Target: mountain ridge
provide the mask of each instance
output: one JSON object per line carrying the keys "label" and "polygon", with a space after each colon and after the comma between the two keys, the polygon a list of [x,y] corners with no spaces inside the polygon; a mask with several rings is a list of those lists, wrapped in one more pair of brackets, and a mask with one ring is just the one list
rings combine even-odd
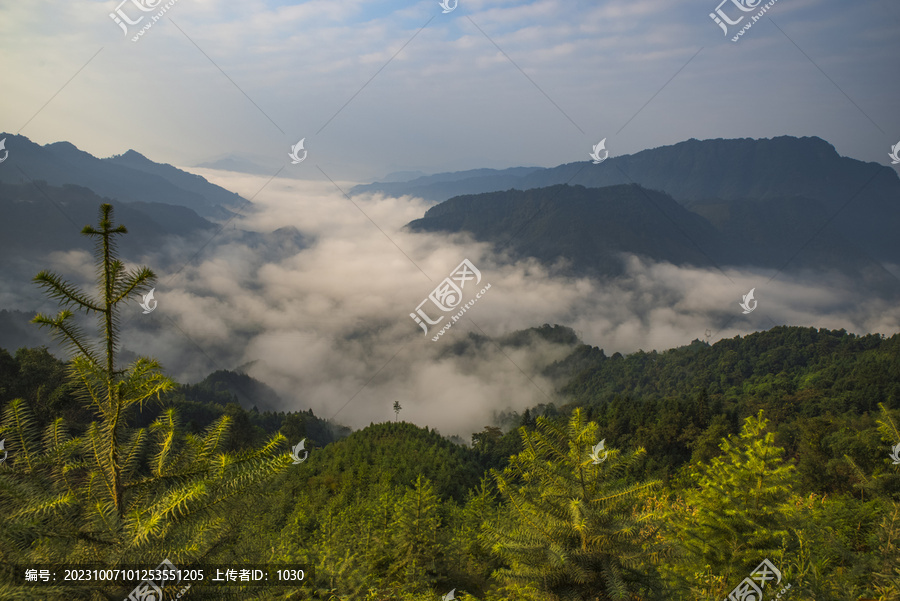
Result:
{"label": "mountain ridge", "polygon": [[226,219],[234,214],[231,210],[251,204],[238,195],[208,181],[201,176],[183,171],[171,165],[156,163],[133,150],[107,158],[98,158],[66,141],[40,145],[21,135],[0,133],[0,138],[5,138],[9,156],[0,172],[0,183],[16,184],[25,181],[43,180],[52,185],[73,184],[87,188],[100,196],[127,202],[160,202],[190,208],[201,216],[216,219]]}
{"label": "mountain ridge", "polygon": [[896,224],[900,224],[900,178],[891,167],[840,156],[831,144],[817,137],[778,136],[770,139],[691,139],[675,144],[610,158],[597,166],[588,161],[562,164],[555,167],[533,169],[521,176],[505,170],[489,176],[477,171],[440,174],[403,183],[363,185],[351,189],[351,194],[374,193],[407,194],[441,202],[460,195],[539,188],[565,183],[593,188],[635,183],[644,188],[664,192],[686,207],[697,201],[716,199],[731,203],[782,197],[806,197],[820,202],[831,219],[837,220],[849,239],[876,260],[900,263],[900,245],[896,240]]}
{"label": "mountain ridge", "polygon": [[705,201],[685,206],[666,193],[644,188],[636,184],[623,184],[597,188],[560,184],[548,187],[457,196],[429,208],[421,218],[406,224],[411,232],[469,232],[477,241],[493,243],[496,251],[510,250],[517,258],[534,257],[558,274],[570,276],[617,277],[626,273],[625,255],[635,255],[652,261],[699,268],[754,267],[793,273],[804,270],[839,273],[862,288],[881,294],[900,293],[900,282],[829,220],[826,207],[819,201],[802,197],[750,199],[735,203],[719,200]]}

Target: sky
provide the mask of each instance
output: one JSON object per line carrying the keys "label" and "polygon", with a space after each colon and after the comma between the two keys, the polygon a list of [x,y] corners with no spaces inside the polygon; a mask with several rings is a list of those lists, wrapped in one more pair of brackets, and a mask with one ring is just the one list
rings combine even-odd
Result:
{"label": "sky", "polygon": [[[65,140],[101,158],[134,149],[154,160],[188,167],[231,155],[250,158],[272,173],[313,180],[374,181],[393,171],[419,170],[428,173],[486,167],[549,166],[586,159],[592,145],[606,137],[611,157],[690,139],[819,135],[844,155],[885,164],[890,147],[900,140],[900,34],[900,5],[889,0],[778,0],[734,43],[730,38],[764,6],[761,0],[726,0],[720,11],[731,20],[743,19],[725,34],[711,18],[719,0],[537,0],[530,2],[462,0],[447,14],[437,1],[315,0],[309,2],[192,0],[154,0],[1,1],[0,6],[0,130],[24,135],[41,144]],[[131,20],[147,15],[125,34],[109,15],[118,9]],[[292,166],[287,153],[302,138],[309,160]],[[160,9],[166,12],[135,42],[131,39]],[[140,1],[156,8],[144,13],[135,6]],[[756,9],[746,13],[735,6],[741,2]]]}
{"label": "sky", "polygon": [[[786,324],[888,334],[900,331],[900,308],[879,298],[859,299],[841,275],[825,273],[777,277],[752,269],[709,270],[624,257],[626,274],[610,281],[562,277],[531,260],[512,260],[461,234],[411,233],[403,228],[432,205],[420,199],[363,195],[350,200],[341,191],[396,171],[441,172],[483,167],[548,166],[587,159],[592,146],[604,138],[611,157],[697,138],[819,136],[846,156],[889,165],[888,151],[900,140],[900,4],[886,0],[835,1],[778,0],[735,43],[730,40],[751,16],[729,0],[720,9],[731,20],[748,15],[726,35],[710,17],[718,2],[669,0],[491,2],[464,0],[446,14],[437,2],[318,1],[304,2],[178,0],[135,42],[130,40],[148,19],[124,32],[109,16],[118,8],[133,21],[141,14],[134,1],[0,2],[0,131],[22,134],[41,144],[65,140],[101,158],[134,149],[153,160],[188,168],[254,202],[235,224],[242,229],[266,233],[285,226],[297,227],[307,242],[305,248],[265,254],[223,233],[213,241],[167,240],[133,260],[158,270],[157,309],[145,316],[135,305],[122,339],[129,350],[156,357],[180,382],[195,382],[216,369],[242,369],[278,390],[286,410],[313,408],[316,414],[356,428],[393,418],[393,401],[403,405],[402,419],[465,438],[492,421],[492,412],[562,401],[539,372],[568,351],[544,343],[516,349],[487,345],[458,356],[448,349],[471,333],[497,336],[546,323],[570,326],[587,342],[610,353],[678,347],[698,338],[715,341]],[[408,315],[464,257],[476,264],[491,289],[438,343],[424,335]],[[29,271],[49,268],[85,284],[93,273],[87,248],[43,256]],[[0,307],[52,311],[31,285],[0,276]],[[247,157],[276,178],[190,167],[226,156]],[[755,286],[760,310],[743,315],[737,303]],[[287,153],[302,138],[309,157],[292,165]]]}

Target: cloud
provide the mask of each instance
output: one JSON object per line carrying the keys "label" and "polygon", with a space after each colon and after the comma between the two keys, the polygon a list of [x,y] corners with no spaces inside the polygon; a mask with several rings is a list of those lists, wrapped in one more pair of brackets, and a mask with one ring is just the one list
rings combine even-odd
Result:
{"label": "cloud", "polygon": [[[181,381],[195,381],[215,370],[241,367],[279,392],[286,410],[313,408],[315,414],[357,427],[391,418],[394,400],[403,406],[401,418],[466,438],[491,422],[493,412],[558,401],[553,383],[540,376],[543,366],[566,355],[567,349],[548,344],[502,349],[493,344],[468,345],[463,353],[449,352],[473,334],[495,337],[546,323],[571,326],[589,343],[612,353],[677,347],[711,332],[714,341],[786,324],[890,334],[900,330],[900,309],[876,298],[858,299],[840,276],[823,274],[769,280],[771,273],[751,270],[718,271],[651,263],[636,257],[625,257],[626,275],[608,281],[560,277],[532,260],[512,261],[464,235],[409,233],[402,227],[429,207],[423,199],[365,196],[348,199],[330,183],[275,179],[255,197],[255,210],[240,219],[241,227],[266,235],[276,228],[297,227],[306,245],[275,257],[224,229],[197,259],[185,265],[205,239],[165,250],[165,257],[179,259],[168,266],[156,266],[152,248],[146,258],[161,277],[157,290],[158,308],[150,315],[129,316],[124,347],[160,358],[168,370]],[[466,257],[476,265],[492,288],[435,343],[408,315]],[[203,171],[208,179],[240,193],[260,190],[267,178]],[[759,308],[743,316],[737,302],[753,287]],[[58,267],[80,272],[76,254],[70,253]],[[271,399],[257,399],[260,409],[271,408]]]}
{"label": "cloud", "polygon": [[[0,52],[17,58],[7,65],[0,102],[1,130],[21,132],[42,143],[67,140],[100,157],[135,149],[159,161],[193,165],[225,153],[266,156],[275,170],[285,163],[287,148],[306,135],[311,154],[336,178],[374,179],[389,171],[419,169],[429,172],[490,166],[551,165],[584,158],[584,148],[606,136],[618,155],[691,138],[817,135],[831,141],[842,153],[884,163],[885,133],[900,128],[893,101],[897,96],[895,10],[879,0],[865,0],[859,5],[826,5],[805,0],[776,4],[771,14],[783,33],[766,19],[733,45],[707,16],[715,5],[679,0],[616,0],[602,3],[535,0],[528,2],[468,0],[446,16],[434,0],[395,5],[374,0],[283,2],[180,1],[135,44],[108,18],[117,1],[35,2],[6,6],[0,24]],[[584,133],[575,128],[552,104],[558,105]]]}

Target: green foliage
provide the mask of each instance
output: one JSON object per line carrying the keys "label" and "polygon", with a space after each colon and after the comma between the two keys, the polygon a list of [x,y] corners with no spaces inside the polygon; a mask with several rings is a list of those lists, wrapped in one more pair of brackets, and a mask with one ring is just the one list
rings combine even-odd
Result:
{"label": "green foliage", "polygon": [[[522,451],[522,441],[516,429],[504,434],[501,429],[495,426],[486,426],[482,432],[472,434],[472,447],[479,455],[485,469],[501,467],[505,466],[511,457]],[[531,422],[530,415],[527,421]]]}
{"label": "green foliage", "polygon": [[[71,378],[78,383],[76,393],[96,416],[80,436],[71,435],[60,417],[41,430],[29,402],[17,398],[6,404],[0,427],[7,437],[10,457],[0,475],[0,549],[4,562],[26,566],[38,563],[95,563],[108,567],[126,564],[156,565],[166,556],[181,565],[207,555],[232,527],[226,518],[231,502],[290,465],[289,455],[277,452],[285,439],[276,435],[261,449],[234,454],[224,452],[232,420],[226,416],[216,421],[201,435],[183,433],[175,410],[166,410],[147,428],[129,428],[129,419],[151,399],[158,399],[176,387],[153,359],[139,358],[124,369],[117,365],[120,305],[151,287],[155,275],[146,267],[127,271],[115,253],[115,236],[126,233],[124,226],[113,226],[111,206],[102,205],[99,228],[85,227],[82,233],[95,238],[99,293],[95,298],[50,272],[41,272],[34,280],[64,308],[55,318],[40,314],[33,322],[50,328],[75,354],[70,362]],[[93,343],[77,322],[70,308],[98,319],[99,343]],[[87,594],[84,588],[60,588],[43,594],[73,598]],[[25,593],[8,582],[0,582],[0,592],[6,598]],[[118,588],[98,585],[87,588],[120,595]]]}
{"label": "green foliage", "polygon": [[522,430],[524,451],[511,459],[510,464],[503,472],[492,471],[499,490],[507,502],[508,514],[491,526],[487,535],[495,551],[510,564],[498,573],[507,583],[530,586],[552,599],[628,599],[639,593],[648,594],[653,581],[651,563],[657,550],[652,543],[652,531],[639,510],[648,493],[659,486],[659,482],[635,482],[628,477],[633,466],[643,458],[644,450],[638,450],[626,455],[611,449],[603,462],[595,463],[588,455],[597,441],[598,424],[586,423],[582,411],[575,409],[566,425],[557,424],[543,417],[538,418],[536,431]]}
{"label": "green foliage", "polygon": [[562,389],[572,398],[572,405],[589,407],[591,418],[600,424],[602,436],[618,448],[647,448],[649,476],[670,477],[687,461],[710,460],[717,452],[719,438],[737,432],[743,419],[764,410],[787,456],[799,458],[797,467],[805,486],[820,494],[854,493],[856,480],[843,456],[848,453],[863,469],[872,470],[876,439],[859,434],[872,429],[879,402],[893,407],[900,403],[900,333],[887,339],[877,334],[857,336],[844,331],[794,327],[776,327],[767,331],[720,341],[711,347],[701,343],[660,352],[637,352],[623,358],[607,357],[601,349],[580,348],[548,371],[557,374],[576,373]]}
{"label": "green foliage", "polygon": [[765,431],[768,423],[761,412],[757,417],[747,418],[739,436],[731,436],[721,444],[722,456],[714,458],[707,464],[699,464],[690,470],[691,486],[682,492],[683,504],[677,504],[675,511],[663,512],[673,537],[678,543],[682,560],[669,566],[672,579],[700,597],[720,597],[728,593],[727,585],[741,579],[749,566],[777,553],[788,538],[789,533],[784,518],[786,506],[796,485],[796,469],[783,460],[784,450],[774,445],[774,434]]}
{"label": "green foliage", "polygon": [[431,483],[420,475],[417,479],[414,487],[406,492],[399,502],[392,527],[394,535],[396,558],[391,572],[398,575],[403,583],[432,584],[431,580],[437,572],[437,562],[441,552],[438,537],[441,520],[439,513],[439,500]]}

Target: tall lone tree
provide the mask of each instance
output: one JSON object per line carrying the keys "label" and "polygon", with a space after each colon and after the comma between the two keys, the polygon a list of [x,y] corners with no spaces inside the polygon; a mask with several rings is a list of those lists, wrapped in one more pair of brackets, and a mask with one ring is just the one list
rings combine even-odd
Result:
{"label": "tall lone tree", "polygon": [[[71,437],[62,418],[58,418],[40,433],[30,405],[22,399],[12,400],[4,410],[1,427],[10,455],[0,477],[0,563],[26,565],[41,563],[93,563],[111,567],[128,563],[154,566],[167,557],[177,565],[197,560],[213,550],[234,525],[228,514],[251,488],[291,466],[290,454],[278,451],[286,440],[279,433],[261,448],[234,454],[224,453],[231,419],[225,416],[212,423],[203,435],[183,434],[174,408],[164,409],[149,428],[133,429],[127,425],[148,400],[159,399],[177,386],[153,359],[140,358],[124,368],[117,363],[122,305],[151,288],[156,276],[146,267],[128,270],[116,254],[115,238],[128,232],[123,225],[114,226],[112,206],[103,204],[97,229],[88,225],[81,232],[95,240],[99,292],[95,297],[52,273],[43,270],[34,281],[63,307],[55,318],[39,313],[32,322],[47,328],[72,351],[71,376],[78,384],[80,395],[97,416],[81,436]],[[74,320],[75,311],[98,318],[99,341],[91,340]],[[42,589],[45,598],[82,598],[85,588],[68,590],[64,585]],[[0,599],[28,598],[25,591],[0,576]],[[93,590],[107,598],[122,598],[117,588],[97,584]]]}
{"label": "tall lone tree", "polygon": [[[72,361],[72,373],[82,382],[92,404],[100,414],[101,422],[95,433],[97,445],[96,459],[108,496],[118,518],[123,516],[123,465],[119,455],[127,410],[134,405],[174,389],[175,383],[163,374],[157,361],[140,358],[131,368],[117,370],[115,361],[119,340],[118,306],[150,289],[156,275],[147,267],[126,271],[124,264],[116,255],[116,236],[128,233],[124,225],[112,226],[112,206],[104,203],[100,210],[99,229],[85,225],[81,233],[94,239],[98,271],[102,278],[99,282],[99,299],[91,297],[57,275],[45,270],[36,275],[34,281],[64,308],[55,318],[39,313],[31,322],[49,328],[74,354]],[[97,317],[102,337],[100,349],[91,344],[81,329],[72,322],[74,315],[71,308]]]}

